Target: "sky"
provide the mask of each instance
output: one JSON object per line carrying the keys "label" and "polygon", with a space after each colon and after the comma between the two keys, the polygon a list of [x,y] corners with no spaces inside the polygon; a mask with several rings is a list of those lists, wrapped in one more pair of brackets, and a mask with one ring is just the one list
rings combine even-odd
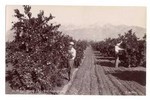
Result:
{"label": "sky", "polygon": [[[46,5],[42,6],[35,5],[31,5],[31,8],[32,16],[37,16],[37,12],[38,14],[40,10],[44,10],[45,17],[46,16],[48,16],[50,12],[56,18],[52,21],[62,25],[71,25],[82,26],[82,27],[94,24],[97,24],[102,26],[106,24],[119,25],[121,25],[138,26],[145,28],[146,28],[146,7],[142,7],[134,6],[135,7],[129,6],[131,7],[125,6],[120,7],[118,6],[50,6]],[[22,13],[23,11],[23,7],[19,5],[7,5],[6,8],[6,31],[8,31],[12,26],[11,22],[17,20],[13,17],[14,13],[14,9],[19,9]]]}

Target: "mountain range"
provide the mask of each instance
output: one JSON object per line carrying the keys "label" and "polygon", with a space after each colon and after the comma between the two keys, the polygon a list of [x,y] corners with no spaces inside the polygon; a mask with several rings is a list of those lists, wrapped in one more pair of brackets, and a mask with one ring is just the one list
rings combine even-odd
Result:
{"label": "mountain range", "polygon": [[[136,26],[119,25],[106,24],[102,26],[101,26],[97,24],[93,24],[91,25],[85,26],[69,25],[63,25],[58,29],[61,31],[65,34],[72,36],[74,39],[79,40],[79,39],[82,40],[87,40],[100,41],[110,37],[111,38],[117,38],[119,33],[120,35],[121,33],[121,35],[128,31],[128,30],[132,29],[135,33],[137,37],[141,39],[145,34],[146,33],[146,29],[142,27]],[[6,36],[5,40],[8,41],[10,41],[14,39],[13,34],[12,35],[13,31],[8,30],[10,31],[7,31],[5,36]]]}
{"label": "mountain range", "polygon": [[73,38],[78,40],[79,39],[98,41],[104,40],[106,38],[117,38],[119,33],[120,35],[121,33],[121,35],[125,33],[126,32],[128,32],[128,30],[132,29],[133,32],[135,32],[136,36],[141,39],[145,35],[146,31],[146,29],[138,26],[134,26],[120,25],[116,25],[106,24],[102,26],[95,24],[91,25],[85,27],[81,26],[69,25],[65,26],[61,26],[60,30],[64,33],[69,35],[73,37]]}

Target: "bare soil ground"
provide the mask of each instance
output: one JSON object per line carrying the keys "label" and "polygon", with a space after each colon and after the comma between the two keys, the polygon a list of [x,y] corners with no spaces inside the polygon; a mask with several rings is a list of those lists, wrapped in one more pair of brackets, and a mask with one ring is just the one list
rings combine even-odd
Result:
{"label": "bare soil ground", "polygon": [[126,67],[120,66],[116,69],[114,66],[114,58],[108,57],[102,57],[102,56],[99,52],[95,51],[92,51],[91,47],[88,47],[86,51],[85,52],[85,58],[83,63],[80,67],[76,73],[72,82],[66,91],[66,93],[64,94],[71,95],[146,95],[146,71],[144,67],[124,68]]}

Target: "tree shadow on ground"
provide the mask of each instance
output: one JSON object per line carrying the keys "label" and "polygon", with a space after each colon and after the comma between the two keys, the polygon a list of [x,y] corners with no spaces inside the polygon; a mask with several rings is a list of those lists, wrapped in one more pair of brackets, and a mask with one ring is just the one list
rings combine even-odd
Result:
{"label": "tree shadow on ground", "polygon": [[95,59],[100,60],[111,60],[109,61],[114,60],[116,59],[113,57],[98,57]]}
{"label": "tree shadow on ground", "polygon": [[100,51],[93,51],[94,54],[100,54]]}
{"label": "tree shadow on ground", "polygon": [[95,64],[98,65],[109,67],[114,67],[115,66],[113,62],[107,61],[95,61]]}
{"label": "tree shadow on ground", "polygon": [[104,56],[101,54],[94,54],[96,58],[97,57]]}
{"label": "tree shadow on ground", "polygon": [[93,51],[94,55],[100,57],[98,56],[102,56],[102,54],[100,52],[94,51],[94,53]]}
{"label": "tree shadow on ground", "polygon": [[134,81],[144,86],[146,85],[146,72],[144,71],[135,71],[131,70],[133,71],[118,71],[115,73],[111,73],[112,75],[122,80],[129,81]]}

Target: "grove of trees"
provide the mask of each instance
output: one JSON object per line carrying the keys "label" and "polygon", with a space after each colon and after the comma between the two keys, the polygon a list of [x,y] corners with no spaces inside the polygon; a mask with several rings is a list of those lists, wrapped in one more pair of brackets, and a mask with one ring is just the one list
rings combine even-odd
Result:
{"label": "grove of trees", "polygon": [[79,66],[84,55],[83,56],[84,50],[85,50],[87,45],[86,41],[79,41],[73,40],[73,38],[67,35],[61,34],[63,33],[59,31],[60,24],[56,25],[50,21],[55,17],[50,14],[47,18],[44,14],[44,11],[40,11],[37,15],[37,17],[33,17],[31,11],[31,6],[24,5],[23,7],[25,12],[21,12],[17,9],[14,10],[15,14],[14,17],[18,19],[17,20],[16,22],[12,22],[13,26],[12,25],[12,30],[14,30],[15,38],[14,40],[10,42],[6,42],[6,66],[12,65],[12,66],[11,70],[6,70],[6,80],[9,84],[12,89],[15,90],[20,90],[22,91],[31,90],[35,93],[41,92],[42,91],[46,91],[53,90],[54,87],[62,85],[61,84],[61,75],[60,71],[65,68],[68,68],[68,57],[69,59],[68,46],[70,41],[74,41],[75,43],[75,47],[77,51],[77,56],[75,60],[75,64],[77,67]]}
{"label": "grove of trees", "polygon": [[121,55],[121,60],[125,62],[124,64],[127,64],[124,66],[129,66],[129,65],[133,67],[141,66],[146,67],[146,33],[142,40],[138,38],[137,38],[136,34],[132,31],[132,29],[127,32],[126,32],[122,35],[120,35],[119,33],[118,38],[108,38],[103,41],[95,42],[92,43],[92,46],[94,50],[99,51],[100,51],[103,56],[115,57],[115,45],[121,41],[123,41],[122,46],[121,44],[122,48],[125,48],[125,53]]}

